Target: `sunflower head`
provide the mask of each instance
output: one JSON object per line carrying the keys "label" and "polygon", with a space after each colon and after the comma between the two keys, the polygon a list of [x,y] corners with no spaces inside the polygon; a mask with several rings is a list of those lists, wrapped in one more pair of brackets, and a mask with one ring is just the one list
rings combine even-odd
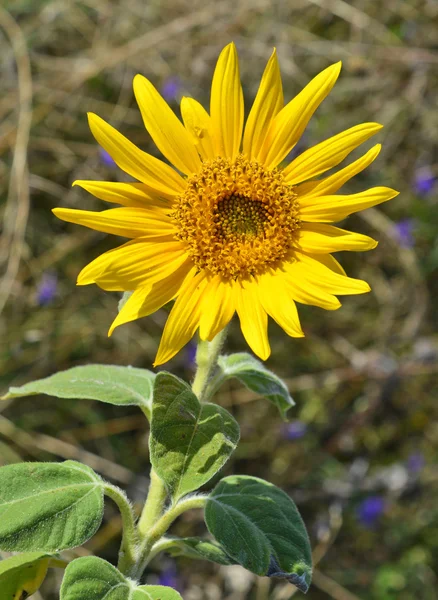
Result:
{"label": "sunflower head", "polygon": [[300,138],[315,110],[330,92],[340,72],[340,62],[328,67],[313,79],[296,97],[284,105],[280,72],[275,49],[266,67],[254,102],[244,125],[244,107],[236,47],[231,43],[221,52],[213,76],[209,113],[194,98],[181,99],[181,123],[151,82],[139,74],[134,78],[134,90],[146,128],[160,151],[173,167],[139,149],[97,115],[88,115],[93,136],[120,168],[136,180],[131,183],[80,181],[74,182],[101,199],[120,206],[99,213],[59,208],[53,211],[61,219],[131,239],[127,243],[96,258],[79,273],[78,285],[95,283],[106,290],[133,292],[112,324],[110,333],[119,325],[146,316],[175,299],[163,333],[155,365],[171,359],[199,329],[200,339],[214,339],[237,311],[244,336],[255,353],[264,360],[270,352],[267,330],[268,314],[291,336],[303,337],[295,302],[299,302],[333,310],[341,305],[336,295],[364,293],[370,289],[366,282],[348,277],[331,253],[343,250],[370,250],[378,244],[372,238],[330,225],[350,214],[393,198],[398,192],[382,186],[349,195],[336,194],[343,184],[370,164],[379,153],[380,145],[374,146],[360,158],[327,177],[317,178],[343,161],[350,153],[382,128],[378,123],[362,123],[338,134],[301,153],[288,164],[282,164]]}

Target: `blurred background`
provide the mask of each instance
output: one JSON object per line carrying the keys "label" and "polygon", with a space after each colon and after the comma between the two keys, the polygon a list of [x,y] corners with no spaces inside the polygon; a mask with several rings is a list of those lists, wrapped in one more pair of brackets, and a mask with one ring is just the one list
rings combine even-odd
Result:
{"label": "blurred background", "polygon": [[[258,475],[285,489],[297,502],[310,532],[316,567],[310,600],[403,600],[436,598],[438,542],[438,418],[437,386],[438,350],[434,304],[437,265],[438,119],[436,104],[438,85],[438,3],[434,0],[293,0],[124,0],[3,0],[0,9],[0,214],[3,226],[0,254],[2,273],[0,293],[0,391],[87,361],[151,368],[168,309],[120,328],[108,340],[106,332],[115,315],[119,297],[94,286],[75,288],[76,275],[87,262],[118,243],[118,239],[58,221],[49,210],[56,206],[96,210],[107,205],[70,184],[76,179],[123,180],[124,176],[94,141],[87,126],[86,111],[96,112],[148,152],[157,154],[133,100],[132,79],[137,72],[149,77],[176,111],[182,95],[194,96],[208,107],[211,76],[220,49],[232,40],[237,44],[247,108],[251,103],[273,45],[278,49],[287,101],[320,70],[342,58],[344,66],[338,83],[313,118],[299,146],[301,150],[362,121],[378,121],[386,127],[370,144],[384,142],[378,161],[343,189],[348,194],[375,185],[388,185],[402,192],[396,200],[348,219],[348,227],[375,237],[381,242],[374,252],[338,256],[350,275],[368,280],[373,293],[344,299],[343,307],[335,313],[300,305],[306,339],[292,340],[271,322],[272,355],[266,365],[286,379],[296,402],[289,424],[282,423],[273,406],[234,384],[217,397],[241,422],[242,442],[223,472]],[[123,409],[86,401],[59,401],[44,396],[0,403],[0,465],[25,460],[83,460],[141,502],[148,486],[148,430],[135,408]],[[291,584],[255,578],[241,569],[160,556],[152,564],[146,581],[176,586],[187,600],[258,600],[302,597]],[[114,506],[108,502],[104,526],[85,547],[66,553],[69,558],[94,552],[114,562],[119,544],[120,522]],[[189,346],[165,367],[188,379],[193,376],[193,346]],[[175,526],[175,534],[198,535],[204,531],[197,513],[189,513]],[[35,600],[56,599],[60,575],[54,571]],[[228,350],[247,349],[234,320]]]}

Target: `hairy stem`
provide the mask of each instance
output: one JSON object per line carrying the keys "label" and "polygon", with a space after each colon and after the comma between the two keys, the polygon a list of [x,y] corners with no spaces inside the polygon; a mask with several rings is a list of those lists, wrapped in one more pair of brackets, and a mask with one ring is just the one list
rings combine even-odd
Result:
{"label": "hairy stem", "polygon": [[[167,493],[164,483],[152,467],[150,478],[150,485],[147,498],[135,534],[135,539],[139,541],[137,548],[135,563],[127,563],[125,573],[135,578],[140,578],[149,560],[159,552],[171,545],[170,540],[160,540],[176,518],[187,510],[204,506],[206,497],[202,496],[194,496],[184,499],[171,507],[163,514]],[[216,367],[218,358],[227,333],[226,328],[210,342],[204,341],[199,342],[196,356],[197,370],[192,386],[193,391],[201,402],[208,399],[207,388]],[[149,414],[145,411],[146,418],[150,418]]]}
{"label": "hairy stem", "polygon": [[123,573],[128,574],[136,563],[137,559],[137,552],[138,538],[135,523],[135,518],[130,504],[125,493],[117,487],[106,483],[104,489],[104,493],[116,503],[121,513],[123,530],[122,537],[122,541],[119,552],[118,568]]}
{"label": "hairy stem", "polygon": [[227,328],[224,328],[211,342],[199,340],[196,356],[197,370],[192,386],[192,390],[197,396],[200,402],[204,401],[206,398],[206,390],[211,377],[217,365],[218,358],[227,334]]}
{"label": "hairy stem", "polygon": [[224,374],[222,370],[218,370],[218,372],[213,375],[210,379],[206,388],[205,393],[205,398],[208,399],[212,398],[219,389],[227,378],[225,374]]}
{"label": "hairy stem", "polygon": [[151,528],[162,514],[167,494],[164,483],[155,472],[153,468],[151,468],[150,477],[150,484],[147,499],[142,512],[138,525],[138,531],[141,538],[147,535]]}
{"label": "hairy stem", "polygon": [[151,552],[156,542],[161,539],[178,516],[191,509],[204,507],[207,497],[199,495],[189,497],[182,500],[174,506],[168,509],[156,522],[144,537],[139,549],[139,556],[136,567],[131,576],[140,578],[146,566],[150,559]]}
{"label": "hairy stem", "polygon": [[147,560],[147,564],[157,555],[161,552],[168,550],[174,547],[179,547],[175,539],[163,537],[155,543],[152,547],[149,553]]}

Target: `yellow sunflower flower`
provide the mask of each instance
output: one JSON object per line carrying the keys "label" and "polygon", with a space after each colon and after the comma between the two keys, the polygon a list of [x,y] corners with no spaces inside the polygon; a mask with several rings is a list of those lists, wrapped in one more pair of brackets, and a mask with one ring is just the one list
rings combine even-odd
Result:
{"label": "yellow sunflower flower", "polygon": [[342,63],[333,64],[318,75],[284,107],[281,77],[275,49],[267,65],[244,128],[244,106],[236,47],[230,43],[219,56],[212,81],[210,115],[194,98],[181,99],[182,124],[152,84],[140,74],[134,78],[134,91],[146,128],[159,150],[175,168],[141,150],[94,113],[89,115],[90,128],[98,143],[109,153],[119,167],[139,182],[133,183],[78,181],[74,183],[99,198],[122,207],[96,212],[58,208],[53,210],[58,218],[100,231],[130,238],[127,243],[101,255],[84,268],[78,276],[78,285],[96,284],[105,290],[133,292],[110,327],[109,336],[117,326],[151,314],[172,300],[176,299],[165,325],[155,364],[167,362],[198,332],[202,340],[211,340],[227,325],[237,310],[243,335],[254,352],[264,361],[270,353],[267,330],[268,314],[292,337],[303,337],[295,301],[333,311],[341,305],[335,295],[364,293],[371,290],[366,282],[349,277],[330,253],[345,250],[359,251],[373,249],[378,243],[370,237],[330,225],[357,211],[382,203],[398,195],[388,187],[376,187],[352,195],[336,195],[342,185],[374,161],[381,147],[377,144],[359,159],[324,179],[314,179],[346,159],[347,155],[382,128],[378,123],[358,124],[305,151],[283,168],[281,164],[297,143],[315,110],[329,93],[338,77]]}

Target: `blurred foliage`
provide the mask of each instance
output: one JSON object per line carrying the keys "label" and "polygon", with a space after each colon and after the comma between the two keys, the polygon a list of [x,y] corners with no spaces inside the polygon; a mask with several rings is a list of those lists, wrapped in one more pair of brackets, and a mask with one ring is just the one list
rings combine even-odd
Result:
{"label": "blurred foliage", "polygon": [[[436,598],[438,541],[437,480],[438,429],[436,312],[430,299],[436,295],[437,239],[438,114],[435,105],[438,86],[436,36],[438,5],[432,0],[362,0],[348,3],[343,0],[242,0],[149,0],[83,0],[5,0],[0,9],[1,82],[0,113],[0,191],[3,232],[0,248],[3,276],[0,292],[1,323],[0,380],[5,389],[86,361],[151,367],[167,310],[119,329],[110,340],[106,334],[117,309],[118,296],[92,287],[75,288],[76,274],[91,259],[115,245],[116,239],[55,220],[50,211],[55,205],[97,210],[104,204],[70,184],[76,179],[122,180],[124,176],[101,154],[87,127],[86,111],[97,112],[148,152],[156,153],[133,100],[131,78],[140,71],[168,95],[175,110],[181,95],[192,95],[208,106],[211,75],[220,49],[232,39],[238,46],[247,107],[254,97],[262,71],[274,44],[278,49],[287,101],[321,69],[342,58],[344,64],[340,80],[307,129],[300,150],[361,121],[377,121],[386,125],[378,140],[385,144],[376,164],[345,187],[349,193],[374,185],[390,185],[402,191],[397,200],[348,219],[348,227],[379,238],[379,247],[371,253],[340,256],[349,274],[370,281],[372,294],[345,298],[341,309],[333,313],[310,307],[299,307],[306,338],[293,341],[271,323],[272,355],[267,364],[285,379],[298,405],[291,410],[294,427],[286,429],[273,406],[236,385],[224,389],[217,398],[242,424],[242,443],[224,473],[238,472],[266,478],[290,493],[299,505],[309,529],[317,565],[310,600],[403,600]],[[77,459],[92,465],[140,502],[146,493],[148,471],[147,427],[134,409],[65,400],[61,402],[42,396],[0,404],[0,461]],[[185,599],[289,599],[294,587],[248,576],[240,569],[176,560],[163,556],[153,562],[147,583],[171,581],[180,587]],[[114,506],[107,506],[105,525],[85,547],[65,554],[69,557],[95,552],[114,562],[121,525]],[[193,347],[189,346],[168,367],[186,379],[192,376]],[[203,531],[196,514],[187,514],[174,529],[180,535],[194,535]],[[62,574],[55,571],[40,592],[44,600],[50,600]],[[235,321],[228,346],[231,351],[246,349]],[[412,220],[412,239],[400,234],[399,221]]]}

